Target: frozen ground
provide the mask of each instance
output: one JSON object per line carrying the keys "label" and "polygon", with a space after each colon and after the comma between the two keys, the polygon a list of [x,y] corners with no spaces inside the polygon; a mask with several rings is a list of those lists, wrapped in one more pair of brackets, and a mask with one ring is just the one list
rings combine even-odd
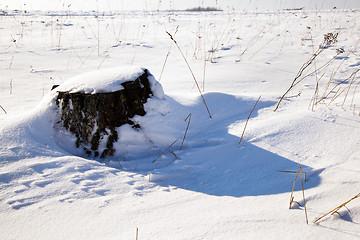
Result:
{"label": "frozen ground", "polygon": [[[172,12],[73,13],[65,12],[10,12],[6,15],[0,15],[0,75],[0,160],[0,239],[135,239],[136,227],[141,239],[360,239],[360,198],[351,202],[337,214],[326,217],[314,225],[312,221],[359,193],[360,171],[359,128],[360,97],[358,93],[360,60],[358,46],[360,37],[359,10],[306,11],[255,12],[257,13],[236,12],[202,13]],[[162,86],[166,95],[164,99],[153,98],[145,105],[148,115],[134,118],[143,126],[142,132],[135,133],[125,126],[120,130],[130,137],[129,154],[110,162],[102,162],[75,155],[69,144],[61,144],[59,136],[53,128],[52,102],[49,93],[52,86],[80,74],[124,65],[135,65],[148,68]],[[289,93],[275,113],[275,106],[290,85],[300,68],[318,48],[325,33],[338,33],[337,42],[321,53],[303,75],[310,74]],[[295,185],[295,200],[301,204],[288,210],[291,189],[296,174],[281,171],[297,171],[301,165],[308,176],[304,184],[309,225],[306,224],[300,182]],[[189,70],[177,47],[171,41],[166,31],[172,34],[186,57],[197,79],[213,118],[209,118]],[[135,157],[133,148],[147,139],[154,143],[155,151],[140,151]],[[239,140],[249,114],[260,94],[261,99],[249,120],[243,140],[239,146]],[[173,149],[176,157],[168,151],[153,164],[152,161],[177,138]],[[188,122],[184,121],[191,112],[191,121],[183,148],[179,148]],[[170,48],[170,52],[162,75],[162,68]],[[120,139],[119,147],[125,147],[124,139]],[[313,105],[313,94],[319,104]]]}

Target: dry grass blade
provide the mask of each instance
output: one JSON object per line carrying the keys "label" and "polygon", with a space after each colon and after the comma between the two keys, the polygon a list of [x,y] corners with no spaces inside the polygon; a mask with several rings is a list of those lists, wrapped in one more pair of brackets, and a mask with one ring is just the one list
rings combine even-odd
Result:
{"label": "dry grass blade", "polygon": [[138,240],[138,228],[136,228],[136,240]]}
{"label": "dry grass blade", "polygon": [[13,79],[11,78],[10,82],[9,86],[10,84],[10,95],[12,95],[13,83]]}
{"label": "dry grass blade", "polygon": [[[165,66],[167,62],[168,58],[170,54],[171,49],[173,44],[173,42],[171,42],[171,43],[168,50],[167,54],[165,58],[165,60],[163,64],[162,68],[159,78],[158,82],[159,81],[160,83],[163,73],[163,72],[165,68]],[[175,31],[174,36],[175,38],[175,36],[178,31],[179,26],[177,26]]]}
{"label": "dry grass blade", "polygon": [[309,107],[309,109],[311,105],[312,107],[312,111],[314,111],[314,108],[318,101],[319,87],[319,83],[321,79],[322,79],[325,74],[324,72],[320,78],[317,78],[316,76],[316,88],[314,92],[314,94],[310,103]]}
{"label": "dry grass blade", "polygon": [[306,205],[304,190],[303,179],[303,174],[302,167],[299,167],[299,168],[296,174],[293,185],[291,194],[290,199],[289,209],[291,209],[292,203],[294,202],[294,198],[293,194],[296,181],[299,173],[300,173],[301,182],[302,192],[304,204],[305,215],[306,219],[306,223],[308,224],[308,219]]}
{"label": "dry grass blade", "polygon": [[177,139],[170,145],[168,145],[170,146],[166,148],[158,157],[153,160],[153,162],[154,164],[157,160],[158,159],[170,148],[179,140]]}
{"label": "dry grass blade", "polygon": [[203,87],[202,85],[203,89],[203,92],[205,92],[205,83],[206,69],[206,57],[204,57],[204,61],[203,74]]}
{"label": "dry grass blade", "polygon": [[360,193],[358,194],[354,197],[340,205],[327,213],[315,220],[313,223],[316,223],[317,222],[329,214],[333,214],[337,212],[340,208],[345,207],[347,206],[344,206],[353,200],[360,197]]}
{"label": "dry grass blade", "polygon": [[169,32],[166,32],[169,36],[173,42],[174,42],[181,54],[189,69],[194,80],[198,90],[202,98],[204,104],[206,108],[210,118],[212,119],[212,117],[203,95],[200,88],[195,76],[187,60],[181,49],[174,38],[173,37]]}
{"label": "dry grass blade", "polygon": [[296,181],[300,170],[300,168],[296,173],[295,179],[294,180],[291,194],[290,199],[289,209],[291,209],[291,206],[294,201],[293,193]]}
{"label": "dry grass blade", "polygon": [[7,114],[6,110],[0,105],[0,107],[5,113],[6,114]]}
{"label": "dry grass blade", "polygon": [[349,76],[349,77],[338,83],[330,90],[328,92],[325,96],[325,93],[324,96],[318,101],[328,98],[330,94],[334,92],[336,89],[336,91],[329,104],[331,104],[337,97],[341,95],[341,93],[345,90],[339,91],[341,90],[341,86],[345,83],[351,79],[354,79],[357,74],[360,70],[360,68],[356,70]]}
{"label": "dry grass blade", "polygon": [[306,205],[304,190],[303,180],[302,175],[303,175],[302,171],[302,167],[299,168],[300,171],[302,190],[303,199],[304,203],[304,208],[305,212],[306,222],[308,225],[308,219]]}
{"label": "dry grass blade", "polygon": [[181,150],[183,146],[184,141],[186,137],[188,129],[190,124],[191,118],[191,113],[190,113],[185,120],[186,122],[188,119],[188,122],[186,130],[181,144],[180,149]]}
{"label": "dry grass blade", "polygon": [[355,81],[356,75],[357,74],[355,74],[352,79],[347,88],[347,90],[344,97],[343,102],[341,106],[344,107],[344,105],[346,101],[348,94],[350,90],[350,89]]}
{"label": "dry grass blade", "polygon": [[259,101],[261,97],[260,95],[259,97],[250,113],[245,124],[242,134],[240,139],[239,144],[241,144],[246,128],[250,117],[251,117],[252,114]]}

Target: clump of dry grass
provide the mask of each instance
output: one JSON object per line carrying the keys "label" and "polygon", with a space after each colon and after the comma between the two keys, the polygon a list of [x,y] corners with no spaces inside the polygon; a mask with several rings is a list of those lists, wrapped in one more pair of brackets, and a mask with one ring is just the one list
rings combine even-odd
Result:
{"label": "clump of dry grass", "polygon": [[[329,90],[328,89],[328,88],[325,90],[323,96],[316,102],[318,103],[322,101],[323,101],[324,103],[325,99],[330,99],[329,103],[327,104],[330,104],[335,101],[335,100],[341,96],[343,96],[344,97],[342,102],[341,107],[344,107],[344,105],[348,97],[350,90],[355,85],[352,100],[350,105],[350,109],[353,105],[355,108],[353,101],[356,94],[356,92],[357,88],[360,83],[360,81],[356,81],[358,80],[357,75],[360,70],[360,68],[355,70],[354,70],[349,77],[343,80],[336,84],[335,85],[334,87]],[[333,77],[331,77],[328,84],[328,87],[332,81],[333,81]]]}
{"label": "clump of dry grass", "polygon": [[279,107],[281,102],[292,89],[301,82],[307,77],[313,74],[326,67],[334,60],[335,60],[338,55],[342,53],[341,51],[337,51],[337,53],[334,57],[324,64],[316,69],[315,71],[308,74],[304,75],[305,70],[309,69],[314,63],[315,65],[315,59],[322,53],[331,46],[337,42],[338,33],[329,33],[325,34],[322,42],[319,46],[318,48],[313,54],[301,67],[297,73],[290,86],[286,91],[281,97],[274,111],[276,111]]}

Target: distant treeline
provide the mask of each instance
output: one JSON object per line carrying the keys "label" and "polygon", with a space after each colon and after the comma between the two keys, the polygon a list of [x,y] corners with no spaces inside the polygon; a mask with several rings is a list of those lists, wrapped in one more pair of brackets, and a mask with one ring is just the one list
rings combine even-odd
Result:
{"label": "distant treeline", "polygon": [[214,7],[196,7],[194,8],[186,9],[186,11],[196,11],[200,12],[205,11],[222,11],[221,9]]}

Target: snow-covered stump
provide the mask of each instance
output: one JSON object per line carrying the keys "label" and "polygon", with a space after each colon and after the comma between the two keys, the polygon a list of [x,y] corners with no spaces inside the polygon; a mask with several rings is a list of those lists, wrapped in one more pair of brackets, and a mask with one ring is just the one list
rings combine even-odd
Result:
{"label": "snow-covered stump", "polygon": [[100,71],[89,74],[85,74],[66,82],[55,89],[58,94],[56,100],[56,104],[59,109],[61,117],[57,123],[76,136],[75,147],[83,149],[85,153],[89,156],[104,158],[108,156],[113,156],[116,150],[113,146],[118,139],[119,135],[117,128],[125,124],[129,124],[134,128],[140,128],[140,125],[131,120],[135,115],[144,116],[146,113],[144,109],[144,103],[146,103],[148,98],[154,95],[153,91],[158,92],[162,92],[162,87],[160,90],[154,86],[159,85],[147,69],[141,68],[122,68],[109,71]]}

